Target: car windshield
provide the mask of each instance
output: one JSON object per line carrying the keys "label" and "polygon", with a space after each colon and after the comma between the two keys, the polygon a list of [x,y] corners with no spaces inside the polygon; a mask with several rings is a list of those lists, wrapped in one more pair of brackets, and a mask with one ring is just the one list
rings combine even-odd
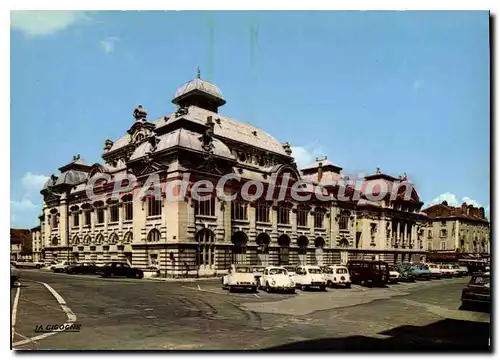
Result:
{"label": "car windshield", "polygon": [[253,268],[253,272],[263,272],[264,270],[264,268],[256,267],[258,268]]}
{"label": "car windshield", "polygon": [[308,271],[311,274],[321,274],[321,269],[317,268],[309,268]]}
{"label": "car windshield", "polygon": [[285,266],[284,268],[289,272],[295,272],[295,267],[293,266]]}
{"label": "car windshield", "polygon": [[471,279],[471,284],[478,285],[484,285],[489,287],[490,281],[490,277],[488,276],[483,275],[479,276],[476,276]]}
{"label": "car windshield", "polygon": [[269,270],[269,274],[272,275],[284,274],[285,276],[287,273],[288,272],[284,269],[277,268],[273,268]]}
{"label": "car windshield", "polygon": [[323,273],[330,274],[334,273],[333,272],[333,269],[326,267],[328,268],[324,268],[322,269]]}
{"label": "car windshield", "polygon": [[374,265],[375,270],[376,269],[383,270],[387,269],[387,265],[382,263],[378,263]]}
{"label": "car windshield", "polygon": [[236,272],[241,273],[252,273],[251,268],[247,267],[236,267]]}
{"label": "car windshield", "polygon": [[336,271],[337,274],[344,274],[348,273],[348,272],[346,268],[337,268]]}

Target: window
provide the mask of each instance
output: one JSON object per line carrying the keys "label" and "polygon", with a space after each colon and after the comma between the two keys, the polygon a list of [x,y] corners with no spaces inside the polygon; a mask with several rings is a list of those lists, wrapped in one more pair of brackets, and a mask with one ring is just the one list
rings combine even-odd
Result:
{"label": "window", "polygon": [[433,250],[432,241],[428,241],[427,244],[427,249],[429,250]]}
{"label": "window", "polygon": [[215,200],[212,196],[210,199],[202,201],[193,200],[195,205],[195,213],[196,215],[207,216],[215,216]]}
{"label": "window", "polygon": [[446,221],[441,221],[441,226],[446,226]]}
{"label": "window", "polygon": [[131,200],[128,200],[123,203],[124,213],[124,219],[125,221],[129,221],[133,219],[133,204]]}
{"label": "window", "polygon": [[104,236],[102,234],[98,234],[96,238],[95,237],[95,242],[96,244],[100,244],[104,243]]}
{"label": "window", "polygon": [[445,229],[441,229],[440,236],[443,237],[447,237],[447,230]]}
{"label": "window", "polygon": [[157,216],[161,215],[161,199],[149,198],[148,201],[148,216]]}
{"label": "window", "polygon": [[73,227],[78,227],[79,225],[79,213],[73,213]]}
{"label": "window", "polygon": [[110,222],[118,222],[119,220],[119,211],[118,204],[113,204],[112,206],[111,204],[109,210]]}
{"label": "window", "polygon": [[441,250],[446,250],[447,245],[446,241],[442,241],[440,245],[441,245]]}
{"label": "window", "polygon": [[86,211],[84,215],[85,220],[85,224],[86,226],[90,226],[91,224],[91,213],[90,211]]}
{"label": "window", "polygon": [[297,209],[297,224],[298,226],[302,226],[304,227],[308,225],[308,217],[309,211],[306,207],[302,206],[299,206]]}
{"label": "window", "polygon": [[102,208],[98,208],[96,212],[97,212],[97,224],[103,224],[104,222],[104,209]]}
{"label": "window", "polygon": [[350,213],[347,211],[342,211],[340,215],[339,224],[339,229],[342,230],[348,230],[349,228],[349,219]]}
{"label": "window", "polygon": [[139,133],[136,137],[136,141],[139,142],[143,140],[145,136],[143,135],[145,134]]}
{"label": "window", "polygon": [[147,241],[150,242],[159,242],[160,240],[161,235],[158,229],[152,229],[148,234]]}
{"label": "window", "polygon": [[115,233],[114,233],[110,235],[109,239],[109,243],[112,244],[117,244],[118,242],[118,235]]}
{"label": "window", "polygon": [[280,224],[290,224],[290,211],[291,207],[290,204],[285,203],[281,203],[278,205],[277,214],[277,218],[278,216],[277,223]]}
{"label": "window", "polygon": [[124,244],[128,244],[132,242],[133,238],[133,233],[129,231],[129,232],[126,233],[124,237]]}
{"label": "window", "polygon": [[234,220],[247,220],[247,204],[237,200],[231,202],[231,218]]}
{"label": "window", "polygon": [[152,266],[157,266],[158,264],[158,254],[150,254],[150,260],[149,258],[150,262],[149,265]]}
{"label": "window", "polygon": [[428,230],[428,238],[432,238],[433,237],[432,230]]}
{"label": "window", "polygon": [[324,228],[324,219],[325,213],[323,209],[319,209],[318,211],[317,209],[314,215],[314,227],[317,228]]}
{"label": "window", "polygon": [[52,217],[52,225],[51,223],[52,228],[56,229],[57,228],[58,228],[59,221],[58,220],[58,215],[56,214],[55,213]]}
{"label": "window", "polygon": [[269,217],[270,204],[268,203],[262,202],[258,202],[256,208],[256,222],[263,222],[268,223],[270,222]]}

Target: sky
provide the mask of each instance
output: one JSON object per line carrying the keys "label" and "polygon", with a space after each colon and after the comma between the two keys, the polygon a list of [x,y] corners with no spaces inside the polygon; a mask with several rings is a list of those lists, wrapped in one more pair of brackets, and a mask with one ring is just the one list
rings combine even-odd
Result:
{"label": "sky", "polygon": [[378,166],[382,172],[394,175],[407,174],[426,206],[445,200],[452,206],[465,202],[490,209],[490,103],[489,16],[487,11],[455,12],[387,11],[213,12],[149,11],[91,12],[61,11],[26,12],[11,12],[11,227],[30,227],[37,225],[43,201],[39,191],[48,177],[78,154],[90,164],[100,162],[105,138],[115,140],[124,135],[133,122],[132,112],[139,103],[147,110],[149,119],[156,119],[175,110],[171,101],[177,88],[195,77],[199,65],[202,79],[218,85],[227,101],[219,113],[249,123],[267,132],[282,142],[290,142],[299,167],[307,165],[322,155],[342,167],[344,173],[372,174]]}

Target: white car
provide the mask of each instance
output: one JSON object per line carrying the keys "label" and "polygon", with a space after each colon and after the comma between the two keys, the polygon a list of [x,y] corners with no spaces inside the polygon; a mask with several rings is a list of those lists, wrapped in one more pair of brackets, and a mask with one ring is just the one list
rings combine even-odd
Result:
{"label": "white car", "polygon": [[283,267],[287,270],[289,277],[293,278],[296,274],[296,266],[294,265],[283,265]]}
{"label": "white car", "polygon": [[439,279],[443,275],[441,270],[438,265],[430,263],[428,264],[426,264],[430,272],[431,276],[431,278]]}
{"label": "white car", "polygon": [[72,262],[68,261],[62,261],[52,266],[51,267],[50,269],[54,272],[65,272],[68,266],[72,264]]}
{"label": "white car", "polygon": [[455,264],[454,267],[457,270],[458,274],[457,276],[467,276],[468,274],[468,268],[465,266],[457,264]]}
{"label": "white car", "polygon": [[395,266],[389,266],[389,277],[388,282],[391,283],[396,283],[400,281],[401,275],[394,267]]}
{"label": "white car", "polygon": [[322,267],[323,275],[326,281],[327,286],[332,287],[340,285],[344,285],[347,289],[351,287],[351,282],[349,272],[346,266],[340,265],[333,265],[327,266]]}
{"label": "white car", "polygon": [[283,267],[277,266],[270,266],[266,267],[262,276],[259,281],[259,287],[264,289],[268,292],[275,291],[282,291],[291,293],[295,293],[295,284],[293,280],[289,275],[287,270]]}
{"label": "white car", "polygon": [[45,264],[41,261],[21,260],[19,260],[15,262],[16,269],[17,268],[34,268],[39,269],[43,267],[44,265]]}
{"label": "white car", "polygon": [[321,267],[312,265],[310,266],[298,266],[296,269],[296,273],[293,279],[297,287],[301,288],[301,290],[305,290],[314,287],[319,287],[320,290],[324,291],[326,288],[326,281],[322,272]]}
{"label": "white car", "polygon": [[455,272],[451,267],[450,265],[446,264],[440,264],[442,265],[438,265],[440,272],[441,270],[442,277],[453,277]]}
{"label": "white car", "polygon": [[232,264],[228,271],[228,274],[223,276],[222,281],[222,285],[223,289],[228,289],[230,292],[235,289],[249,289],[254,292],[258,291],[257,290],[257,283],[255,279],[252,267],[244,265]]}

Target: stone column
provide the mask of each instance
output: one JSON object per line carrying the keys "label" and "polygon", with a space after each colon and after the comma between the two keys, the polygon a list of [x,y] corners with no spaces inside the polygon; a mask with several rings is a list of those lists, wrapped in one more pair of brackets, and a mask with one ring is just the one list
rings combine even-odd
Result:
{"label": "stone column", "polygon": [[405,221],[404,226],[404,232],[403,243],[406,245],[404,246],[408,246],[408,223],[409,222]]}
{"label": "stone column", "polygon": [[402,245],[400,244],[401,240],[401,222],[398,218],[397,223],[396,240],[396,244],[397,242],[399,248]]}
{"label": "stone column", "polygon": [[67,206],[66,193],[62,193],[59,208],[59,225],[60,245],[63,246],[68,246],[68,232],[69,228],[68,227],[68,210]]}
{"label": "stone column", "polygon": [[123,230],[123,223],[124,213],[123,202],[120,202],[118,205],[119,224],[119,231],[122,232]]}

